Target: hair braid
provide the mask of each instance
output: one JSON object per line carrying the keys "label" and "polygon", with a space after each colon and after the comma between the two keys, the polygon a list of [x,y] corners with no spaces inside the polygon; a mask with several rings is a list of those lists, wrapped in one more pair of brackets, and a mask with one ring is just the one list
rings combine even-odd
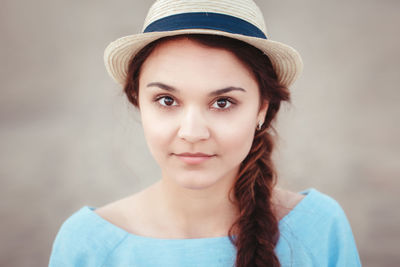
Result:
{"label": "hair braid", "polygon": [[[237,179],[232,188],[240,213],[239,217],[232,226],[229,231],[231,238],[237,249],[236,267],[255,266],[255,267],[272,266],[280,266],[279,260],[274,250],[279,238],[279,231],[278,220],[274,212],[271,201],[273,189],[276,184],[276,171],[271,158],[274,146],[274,137],[271,132],[277,133],[272,125],[280,106],[281,101],[290,101],[290,95],[288,89],[282,86],[277,82],[276,75],[269,60],[250,60],[250,64],[257,79],[260,87],[262,98],[269,100],[269,105],[264,124],[261,130],[256,132],[251,148],[249,153],[241,165]],[[237,239],[232,239],[232,232],[237,232]]]}
{"label": "hair braid", "polygon": [[278,222],[273,212],[271,203],[272,191],[276,181],[276,177],[274,168],[270,159],[273,147],[272,136],[264,130],[256,133],[250,153],[243,162],[236,182],[233,188],[235,197],[240,213],[239,217],[230,230],[230,237],[235,229],[238,233],[236,240],[232,239],[237,248],[236,266],[255,266],[259,267],[264,266],[280,266],[279,261],[274,252],[274,249],[279,238]]}

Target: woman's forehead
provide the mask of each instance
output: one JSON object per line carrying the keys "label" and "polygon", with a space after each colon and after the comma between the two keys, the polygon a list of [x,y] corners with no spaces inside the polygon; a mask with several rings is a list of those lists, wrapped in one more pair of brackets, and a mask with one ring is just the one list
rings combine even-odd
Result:
{"label": "woman's forehead", "polygon": [[[202,44],[194,40],[182,37],[181,38],[163,41],[157,45],[153,52],[149,56],[145,62],[153,58],[159,58],[171,60],[176,60],[188,58],[195,59],[198,61],[202,60],[215,59],[224,60],[222,59],[237,61],[243,64],[235,55],[235,54],[228,50],[220,47],[213,47]],[[208,62],[211,64],[212,62]]]}
{"label": "woman's forehead", "polygon": [[140,79],[147,84],[152,82],[163,83],[171,86],[180,87],[184,87],[190,84],[197,84],[207,88],[212,88],[216,89],[228,87],[258,87],[252,71],[231,52],[225,49],[209,47],[187,39],[180,39],[165,42],[159,45],[150,55],[143,64]]}

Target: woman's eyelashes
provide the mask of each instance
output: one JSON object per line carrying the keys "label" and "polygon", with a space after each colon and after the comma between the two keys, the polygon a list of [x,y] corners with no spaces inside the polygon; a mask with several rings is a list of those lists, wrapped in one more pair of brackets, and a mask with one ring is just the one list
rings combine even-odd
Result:
{"label": "woman's eyelashes", "polygon": [[168,107],[177,106],[176,102],[172,97],[168,96],[159,96],[155,98],[155,102],[159,104],[162,107]]}
{"label": "woman's eyelashes", "polygon": [[[213,100],[211,107],[213,109],[219,111],[226,111],[230,110],[236,106],[237,102],[231,98],[229,97],[218,97],[217,99]],[[168,95],[159,95],[161,96],[156,96],[153,101],[161,108],[172,109],[179,105],[175,99],[172,96]]]}
{"label": "woman's eyelashes", "polygon": [[232,104],[233,103],[226,98],[220,98],[214,102],[212,106],[212,107],[217,109],[221,109],[225,110],[230,108]]}

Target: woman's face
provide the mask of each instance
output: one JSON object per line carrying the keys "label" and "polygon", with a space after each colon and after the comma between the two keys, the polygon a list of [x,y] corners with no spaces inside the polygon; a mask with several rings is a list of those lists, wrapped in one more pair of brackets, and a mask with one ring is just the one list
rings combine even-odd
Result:
{"label": "woman's face", "polygon": [[249,153],[258,121],[263,122],[268,104],[263,105],[260,109],[260,97],[257,83],[251,72],[230,52],[223,49],[206,47],[188,39],[180,39],[165,42],[156,48],[146,60],[142,66],[139,82],[139,108],[145,135],[150,151],[161,168],[163,179],[167,179],[182,187],[193,189],[204,189],[218,184],[232,183],[241,163]]}

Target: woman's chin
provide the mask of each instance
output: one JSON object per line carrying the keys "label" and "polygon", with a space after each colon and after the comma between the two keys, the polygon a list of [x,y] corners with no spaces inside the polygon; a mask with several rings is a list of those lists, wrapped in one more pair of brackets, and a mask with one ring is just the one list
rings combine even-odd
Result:
{"label": "woman's chin", "polygon": [[170,178],[173,180],[169,181],[173,183],[177,186],[185,189],[194,190],[201,190],[209,188],[216,184],[218,182],[218,178],[211,179],[209,175],[191,173],[191,174],[176,175],[175,178]]}
{"label": "woman's chin", "polygon": [[194,178],[196,177],[192,177],[190,178],[184,179],[177,181],[176,181],[178,185],[179,186],[186,189],[195,190],[203,190],[211,187],[217,182],[215,181],[211,181],[199,178],[199,179]]}

